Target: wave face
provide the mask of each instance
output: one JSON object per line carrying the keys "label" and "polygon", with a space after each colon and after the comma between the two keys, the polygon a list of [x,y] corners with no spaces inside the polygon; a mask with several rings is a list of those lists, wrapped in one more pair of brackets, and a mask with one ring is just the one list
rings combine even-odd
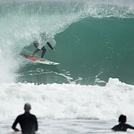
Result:
{"label": "wave face", "polygon": [[[105,85],[110,77],[117,78],[126,83],[133,84],[134,75],[133,70],[134,66],[133,62],[134,54],[134,49],[133,45],[134,41],[133,34],[134,36],[134,12],[133,1],[126,1],[121,0],[117,2],[108,0],[101,2],[90,0],[92,1],[71,1],[65,2],[64,0],[54,1],[21,1],[23,0],[15,1],[5,1],[0,1],[0,22],[1,26],[0,35],[0,43],[1,41],[0,50],[0,74],[1,72],[0,83],[23,82],[21,83],[27,82],[41,84],[52,83],[56,83],[60,84],[65,83],[88,84],[86,85],[95,84]],[[55,53],[48,48],[44,58],[61,63],[57,66],[51,66],[36,64],[29,62],[19,55],[22,53],[32,53],[35,48],[29,44],[36,38],[38,40],[41,32],[46,32],[48,36],[56,40]],[[40,53],[38,53],[39,57]]]}

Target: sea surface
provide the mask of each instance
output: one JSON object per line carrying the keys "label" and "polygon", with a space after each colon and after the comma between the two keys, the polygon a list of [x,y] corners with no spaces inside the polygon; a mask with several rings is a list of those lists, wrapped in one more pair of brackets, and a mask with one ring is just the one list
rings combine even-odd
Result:
{"label": "sea surface", "polygon": [[[23,105],[27,102],[31,103],[32,107],[31,112],[36,115],[39,121],[39,130],[38,134],[49,134],[53,133],[58,134],[68,134],[107,133],[105,134],[114,133],[109,129],[118,123],[118,118],[120,114],[125,114],[128,118],[127,122],[134,126],[134,41],[134,0],[100,0],[28,0],[0,0],[0,84],[0,126],[1,134],[13,133],[11,126],[17,115],[23,113]],[[34,63],[27,60],[20,55],[23,53],[28,54],[32,54],[35,49],[31,43],[35,40],[40,40],[40,34],[45,33],[45,38],[50,40],[51,43],[56,51],[55,52],[48,48],[45,57],[46,59],[60,63],[59,65],[55,66],[46,65]],[[40,57],[41,51],[35,55]],[[134,133],[130,129],[127,133]]]}

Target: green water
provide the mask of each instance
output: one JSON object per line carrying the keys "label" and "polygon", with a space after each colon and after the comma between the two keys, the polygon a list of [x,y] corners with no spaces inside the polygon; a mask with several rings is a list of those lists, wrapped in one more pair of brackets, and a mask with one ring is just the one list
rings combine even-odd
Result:
{"label": "green water", "polygon": [[[44,83],[67,83],[90,84],[99,84],[103,85],[107,82],[110,77],[117,78],[126,83],[134,84],[134,72],[133,70],[134,66],[133,62],[134,56],[134,37],[133,39],[134,31],[134,10],[131,4],[127,6],[123,5],[104,4],[105,5],[92,2],[92,4],[87,3],[83,2],[37,2],[22,2],[18,3],[11,3],[1,4],[1,8],[0,21],[2,25],[2,32],[0,33],[1,37],[0,39],[2,43],[1,50],[4,48],[4,54],[1,55],[7,55],[7,59],[13,60],[15,58],[21,53],[27,52],[31,53],[36,49],[32,46],[29,45],[35,38],[39,39],[40,33],[45,32],[50,36],[54,38],[56,42],[55,48],[56,52],[54,52],[47,48],[47,52],[44,58],[61,63],[57,66],[52,66],[37,64],[32,63],[27,61],[21,57],[14,61],[16,66],[14,67],[15,71],[13,70],[17,74],[16,81],[19,82],[31,82],[39,84]],[[8,74],[13,68],[9,68],[7,70],[8,78],[10,74]],[[39,51],[38,56],[42,55]],[[5,67],[1,67],[2,69]]]}
{"label": "green water", "polygon": [[[134,33],[133,23],[134,25],[134,19],[125,19],[109,18],[97,19],[89,17],[72,24],[68,29],[67,28],[64,32],[60,33],[55,37],[57,44],[55,48],[57,53],[53,54],[48,48],[48,51],[46,57],[54,59],[60,63],[60,65],[56,67],[53,67],[53,71],[59,70],[55,72],[65,73],[65,75],[67,71],[73,79],[73,81],[78,79],[79,77],[83,79],[77,82],[83,84],[89,84],[87,83],[93,84],[98,77],[101,80],[107,81],[110,77],[114,78],[118,78],[122,81],[129,83],[133,83],[134,71],[133,72],[134,64],[133,60],[134,58],[134,45],[133,47],[134,39],[133,37]],[[38,65],[39,67],[44,68],[44,66]],[[50,77],[51,80],[54,81],[53,77]],[[51,67],[47,67],[48,71]],[[63,82],[60,78],[59,82]],[[38,77],[44,77],[42,75]],[[28,69],[30,68],[26,68],[26,70]],[[49,76],[51,75],[53,74],[49,74]]]}

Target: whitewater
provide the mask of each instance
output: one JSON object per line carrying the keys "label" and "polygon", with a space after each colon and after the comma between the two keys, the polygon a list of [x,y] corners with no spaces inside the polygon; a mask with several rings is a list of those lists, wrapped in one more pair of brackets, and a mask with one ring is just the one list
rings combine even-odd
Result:
{"label": "whitewater", "polygon": [[[105,86],[99,86],[95,85],[91,86],[71,84],[55,84],[37,85],[33,83],[19,83],[1,84],[0,89],[1,92],[0,97],[0,104],[1,108],[0,112],[1,132],[3,133],[14,133],[11,129],[11,125],[18,114],[23,113],[23,103],[30,102],[32,106],[31,112],[35,114],[38,118],[39,124],[39,134],[46,133],[71,133],[85,133],[83,134],[90,133],[105,133],[109,134],[113,131],[110,130],[113,125],[117,124],[118,116],[121,114],[125,114],[128,118],[128,122],[132,124],[134,121],[133,107],[134,99],[134,86],[126,84],[121,82],[117,79],[112,79],[110,78],[108,82]],[[134,131],[130,130],[127,132],[130,133]]]}
{"label": "whitewater", "polygon": [[[133,57],[133,45],[134,41],[133,37],[134,31],[133,27],[134,17],[134,4],[132,0],[127,1],[123,0],[116,1],[102,0],[104,1],[92,0],[88,1],[70,0],[67,2],[64,0],[53,0],[49,1],[45,0],[27,0],[11,0],[0,0],[0,75],[0,128],[1,134],[12,134],[14,133],[11,126],[16,116],[24,112],[23,107],[24,103],[29,102],[32,106],[31,112],[37,116],[39,124],[39,130],[36,134],[53,134],[84,134],[103,133],[108,134],[112,133],[111,128],[118,123],[118,118],[120,114],[124,114],[127,116],[129,124],[134,125],[134,106],[134,80],[133,69],[134,65],[132,61]],[[40,39],[40,33],[44,33],[56,43],[55,47],[56,51],[55,53],[48,49],[45,58],[53,61],[60,62],[60,66],[46,66],[39,64],[33,64],[20,56],[21,52],[31,54],[34,50],[33,46],[29,46],[34,39]],[[125,133],[133,133],[133,130],[129,130]]]}

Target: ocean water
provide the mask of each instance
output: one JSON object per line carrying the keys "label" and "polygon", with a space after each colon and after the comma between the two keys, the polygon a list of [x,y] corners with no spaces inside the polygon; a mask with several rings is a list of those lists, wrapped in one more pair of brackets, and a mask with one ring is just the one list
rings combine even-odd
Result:
{"label": "ocean water", "polygon": [[[134,70],[133,72],[134,64],[134,25],[134,2],[131,0],[126,1],[122,0],[115,1],[105,0],[100,1],[96,0],[71,0],[67,1],[63,0],[0,0],[0,75],[0,127],[1,133],[14,133],[11,129],[11,124],[18,114],[23,113],[23,105],[27,102],[31,103],[32,107],[32,112],[38,117],[40,129],[38,133],[43,134],[45,130],[47,134],[54,133],[74,134],[77,133],[81,134],[92,133],[114,133],[109,129],[116,124],[120,114],[125,114],[128,118],[128,122],[133,125],[134,123],[134,106]],[[52,66],[32,63],[23,58],[20,54],[22,53],[31,54],[35,49],[30,43],[36,39],[40,40],[40,33],[46,33],[46,38],[51,38],[52,45],[54,45],[55,53],[48,48],[46,53],[45,58],[60,63],[58,66]],[[56,41],[56,46],[52,43]],[[41,55],[40,51],[37,56]],[[131,129],[128,133],[132,133]]]}
{"label": "ocean water", "polygon": [[[41,125],[39,131],[35,133],[38,134],[54,134],[52,133],[59,134],[95,134],[93,133],[102,134],[116,134],[114,133],[122,134],[126,133],[129,134],[133,134],[133,130],[129,130],[126,132],[114,132],[110,130],[110,127],[115,123],[108,121],[108,122],[92,120],[60,120],[45,120],[40,119],[39,121],[40,125]],[[13,123],[10,121],[2,123],[0,125],[2,132],[1,134],[16,134],[16,132],[14,132],[11,130],[10,129],[10,123]],[[17,132],[17,134],[21,134],[21,132]],[[5,125],[7,129],[9,130],[5,129]],[[132,121],[131,123],[133,123]]]}

